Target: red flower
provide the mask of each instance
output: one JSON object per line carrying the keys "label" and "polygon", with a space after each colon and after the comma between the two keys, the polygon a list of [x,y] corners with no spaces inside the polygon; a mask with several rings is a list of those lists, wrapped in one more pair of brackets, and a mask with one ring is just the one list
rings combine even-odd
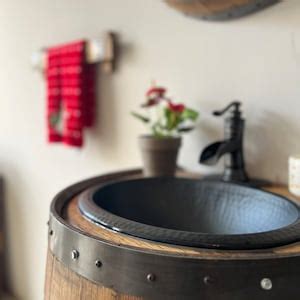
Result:
{"label": "red flower", "polygon": [[156,97],[164,97],[165,93],[166,93],[166,89],[162,87],[153,87],[151,88],[147,91],[146,96],[151,98]]}
{"label": "red flower", "polygon": [[141,105],[145,108],[157,105],[161,101],[165,99],[164,96],[166,92],[166,89],[162,87],[152,87],[152,88],[148,90],[146,94],[147,100],[147,102]]}
{"label": "red flower", "polygon": [[150,99],[147,99],[149,100],[145,103],[140,106],[146,108],[149,107],[154,106],[158,104],[160,100],[159,98],[154,98]]}
{"label": "red flower", "polygon": [[168,105],[170,110],[177,113],[182,113],[185,109],[185,105],[180,103],[179,104],[175,104],[171,102],[169,102]]}

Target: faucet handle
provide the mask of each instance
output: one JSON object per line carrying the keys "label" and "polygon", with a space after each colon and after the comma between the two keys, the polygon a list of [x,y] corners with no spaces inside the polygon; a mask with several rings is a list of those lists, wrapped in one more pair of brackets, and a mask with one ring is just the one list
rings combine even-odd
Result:
{"label": "faucet handle", "polygon": [[240,116],[240,108],[241,102],[237,101],[234,101],[232,102],[226,107],[222,110],[218,111],[214,111],[213,114],[215,116],[221,116],[226,112],[232,107],[234,107],[233,111],[232,112],[234,116]]}

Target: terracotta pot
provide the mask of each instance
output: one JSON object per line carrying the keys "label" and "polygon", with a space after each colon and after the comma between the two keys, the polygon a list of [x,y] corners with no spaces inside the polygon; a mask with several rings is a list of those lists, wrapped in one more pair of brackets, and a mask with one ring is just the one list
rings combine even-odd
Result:
{"label": "terracotta pot", "polygon": [[181,145],[181,137],[174,137],[158,138],[151,136],[139,136],[139,144],[141,149],[142,157],[144,168],[144,175],[147,177],[171,176],[175,175],[177,158],[179,149]]}

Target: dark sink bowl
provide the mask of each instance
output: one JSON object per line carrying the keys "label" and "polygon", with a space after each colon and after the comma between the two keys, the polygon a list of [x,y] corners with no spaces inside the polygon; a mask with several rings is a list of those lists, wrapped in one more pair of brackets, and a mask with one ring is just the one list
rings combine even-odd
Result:
{"label": "dark sink bowl", "polygon": [[197,247],[227,249],[255,249],[268,248],[292,243],[300,240],[300,218],[299,207],[291,201],[283,197],[256,189],[227,183],[178,178],[147,178],[141,179],[122,181],[111,183],[93,188],[82,194],[79,201],[79,208],[86,217],[96,223],[116,231],[138,237],[155,241],[187,246]]}

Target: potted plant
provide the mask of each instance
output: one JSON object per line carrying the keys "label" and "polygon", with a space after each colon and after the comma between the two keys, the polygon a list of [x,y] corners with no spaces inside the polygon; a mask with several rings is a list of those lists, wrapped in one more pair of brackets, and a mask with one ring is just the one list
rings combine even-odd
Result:
{"label": "potted plant", "polygon": [[141,108],[146,112],[142,114],[135,112],[131,114],[149,127],[151,134],[145,135],[139,137],[139,144],[141,149],[144,168],[144,175],[148,177],[157,176],[174,176],[176,169],[176,164],[178,153],[181,143],[181,135],[192,130],[194,128],[194,124],[198,117],[198,112],[192,109],[187,107],[182,103],[174,103],[171,99],[166,96],[166,89],[162,87],[156,87],[154,86],[149,89],[146,94],[146,102],[141,105]]}

